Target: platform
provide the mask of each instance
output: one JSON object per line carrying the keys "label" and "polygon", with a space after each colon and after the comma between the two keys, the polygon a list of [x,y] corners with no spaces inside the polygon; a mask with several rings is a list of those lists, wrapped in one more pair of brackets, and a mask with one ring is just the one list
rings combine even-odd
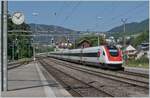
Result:
{"label": "platform", "polygon": [[145,74],[149,75],[149,67],[148,69],[142,68],[130,67],[125,67],[125,71],[127,71],[137,73]]}
{"label": "platform", "polygon": [[32,62],[26,65],[22,65],[13,69],[9,70],[8,71],[8,91],[6,93],[2,92],[2,96],[5,97],[71,97],[71,95],[55,80],[40,64],[36,62]]}

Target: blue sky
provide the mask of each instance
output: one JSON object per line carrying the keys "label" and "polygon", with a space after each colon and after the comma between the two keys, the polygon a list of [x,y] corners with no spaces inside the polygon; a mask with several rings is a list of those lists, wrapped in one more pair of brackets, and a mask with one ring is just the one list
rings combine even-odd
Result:
{"label": "blue sky", "polygon": [[[139,22],[143,20],[148,18],[149,11],[148,10],[148,1],[99,1],[83,1],[85,2],[79,1],[41,1],[43,2],[37,1],[9,1],[8,5],[9,7],[9,11],[11,14],[16,11],[20,11],[24,13],[25,15],[25,19],[26,23],[36,23],[40,24],[57,25],[76,30],[86,31],[84,30],[97,31],[106,31],[114,27],[122,24],[121,19],[122,18],[128,18],[127,23],[134,22]],[[34,12],[39,13],[39,15],[37,16],[33,16],[32,13]]]}

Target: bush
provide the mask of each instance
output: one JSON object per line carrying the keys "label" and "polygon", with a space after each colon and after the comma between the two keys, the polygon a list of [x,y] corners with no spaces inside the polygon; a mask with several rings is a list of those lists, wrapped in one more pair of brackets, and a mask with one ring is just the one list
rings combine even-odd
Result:
{"label": "bush", "polygon": [[143,67],[147,67],[145,68],[149,67],[149,59],[145,56],[144,56],[141,58],[136,60],[134,59],[128,60],[127,65],[129,66],[136,67],[140,67],[138,66]]}

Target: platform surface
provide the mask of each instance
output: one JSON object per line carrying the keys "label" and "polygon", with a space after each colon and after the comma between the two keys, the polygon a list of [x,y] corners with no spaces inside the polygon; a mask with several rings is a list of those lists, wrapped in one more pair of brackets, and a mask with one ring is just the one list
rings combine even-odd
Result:
{"label": "platform surface", "polygon": [[130,67],[125,67],[125,71],[133,72],[138,73],[145,74],[149,75],[149,67],[148,69],[142,68]]}
{"label": "platform surface", "polygon": [[9,70],[8,71],[8,91],[6,93],[2,92],[2,96],[5,97],[71,97],[71,96],[50,74],[37,62],[32,62],[26,65],[22,65],[13,69]]}

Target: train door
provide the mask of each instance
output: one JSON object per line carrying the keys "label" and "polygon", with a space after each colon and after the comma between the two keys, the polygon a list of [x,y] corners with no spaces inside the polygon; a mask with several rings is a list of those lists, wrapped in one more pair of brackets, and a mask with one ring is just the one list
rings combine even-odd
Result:
{"label": "train door", "polygon": [[98,51],[98,57],[99,63],[103,64],[105,59],[104,60],[105,56],[105,53],[101,47]]}

